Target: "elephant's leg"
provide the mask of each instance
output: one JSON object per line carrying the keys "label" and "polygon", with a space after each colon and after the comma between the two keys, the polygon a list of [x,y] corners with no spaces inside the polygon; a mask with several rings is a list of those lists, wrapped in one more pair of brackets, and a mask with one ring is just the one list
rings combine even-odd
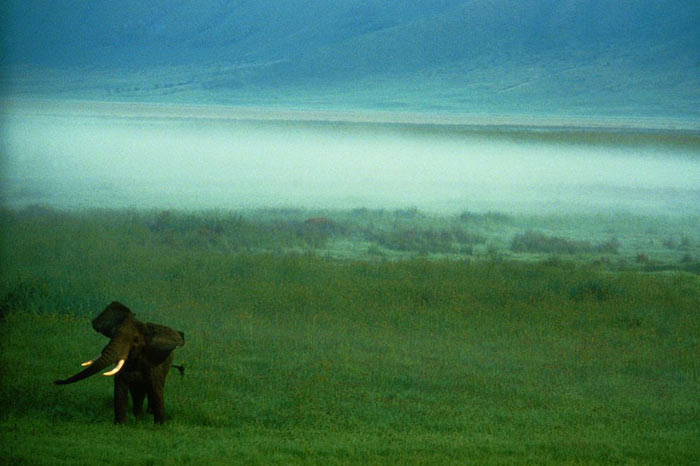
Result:
{"label": "elephant's leg", "polygon": [[148,405],[149,411],[153,412],[155,422],[160,424],[164,422],[165,416],[163,392],[163,385],[157,381],[150,380],[147,387]]}
{"label": "elephant's leg", "polygon": [[133,412],[135,416],[139,416],[142,414],[143,404],[144,399],[146,395],[146,390],[142,383],[135,382],[137,383],[132,383],[129,387],[132,399],[133,407]]}
{"label": "elephant's leg", "polygon": [[128,385],[122,378],[115,378],[114,385],[114,415],[115,413],[114,422],[117,423],[125,423],[128,404]]}

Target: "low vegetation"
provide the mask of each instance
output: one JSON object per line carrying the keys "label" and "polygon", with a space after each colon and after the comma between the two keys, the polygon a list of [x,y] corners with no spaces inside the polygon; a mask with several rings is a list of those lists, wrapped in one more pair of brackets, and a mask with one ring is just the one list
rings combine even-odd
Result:
{"label": "low vegetation", "polygon": [[[618,464],[692,464],[700,456],[697,388],[700,374],[699,277],[682,255],[697,255],[696,219],[664,221],[663,236],[646,232],[660,220],[635,217],[620,223],[600,219],[462,215],[446,218],[417,212],[374,211],[313,212],[299,211],[215,212],[110,211],[64,212],[35,208],[3,212],[0,310],[0,454],[6,464],[453,464],[457,463]],[[55,387],[50,381],[74,373],[79,363],[98,352],[107,341],[91,329],[89,320],[114,299],[127,303],[142,320],[164,323],[185,332],[187,341],[175,360],[186,367],[184,378],[174,372],[166,388],[166,424],[156,428],[148,416],[119,427],[112,425],[111,383],[96,377],[68,387]],[[513,250],[514,237],[537,230],[544,245],[561,238],[581,246],[575,251]],[[689,250],[670,249],[662,243],[669,234],[689,237]],[[613,238],[620,242],[614,252],[579,244],[599,245]],[[406,230],[416,233],[403,247],[390,240]],[[634,260],[640,252],[648,255],[646,264]],[[650,274],[653,265],[664,270]]]}
{"label": "low vegetation", "polygon": [[529,231],[516,235],[513,239],[511,245],[511,250],[515,252],[538,252],[554,254],[606,253],[609,254],[617,254],[620,246],[620,242],[614,238],[598,245],[594,246],[588,241],[576,241],[558,237],[546,235],[540,232]]}

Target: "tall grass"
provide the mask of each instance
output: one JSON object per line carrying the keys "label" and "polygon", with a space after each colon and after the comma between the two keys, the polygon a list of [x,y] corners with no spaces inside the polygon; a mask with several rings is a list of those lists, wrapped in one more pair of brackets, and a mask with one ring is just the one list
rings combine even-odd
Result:
{"label": "tall grass", "polygon": [[[0,343],[0,455],[11,464],[348,464],[548,463],[553,464],[690,464],[700,455],[697,387],[700,365],[698,306],[700,282],[692,273],[611,272],[600,265],[570,261],[432,260],[422,257],[398,261],[332,259],[307,247],[285,252],[226,247],[206,241],[195,241],[197,228],[152,227],[153,212],[45,213],[5,212],[3,226]],[[111,384],[99,376],[65,388],[52,385],[50,381],[76,372],[78,362],[93,356],[106,342],[90,328],[89,319],[115,298],[129,305],[140,318],[184,330],[188,343],[176,352],[176,362],[187,366],[185,377],[173,373],[166,387],[166,425],[154,428],[151,419],[129,420],[125,426],[111,425]],[[250,220],[232,217],[224,219],[219,236],[251,228]],[[206,223],[207,214],[195,214],[190,221]],[[296,242],[300,236],[286,232],[280,236]]]}

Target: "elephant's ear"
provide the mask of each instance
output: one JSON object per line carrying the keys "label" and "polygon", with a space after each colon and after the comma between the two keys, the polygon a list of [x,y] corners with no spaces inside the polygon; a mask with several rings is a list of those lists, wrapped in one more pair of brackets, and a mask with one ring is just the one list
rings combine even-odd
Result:
{"label": "elephant's ear", "polygon": [[182,346],[185,342],[183,332],[178,332],[168,327],[159,324],[147,323],[146,350],[151,357],[158,363],[163,361],[178,346]]}
{"label": "elephant's ear", "polygon": [[147,346],[151,349],[159,351],[171,351],[177,347],[184,345],[184,334],[176,331],[166,326],[151,323],[147,323],[148,332],[147,341]]}
{"label": "elephant's ear", "polygon": [[101,333],[109,338],[114,338],[116,331],[124,322],[130,318],[134,318],[134,315],[128,307],[116,301],[110,304],[96,317],[92,321],[92,326],[97,332]]}

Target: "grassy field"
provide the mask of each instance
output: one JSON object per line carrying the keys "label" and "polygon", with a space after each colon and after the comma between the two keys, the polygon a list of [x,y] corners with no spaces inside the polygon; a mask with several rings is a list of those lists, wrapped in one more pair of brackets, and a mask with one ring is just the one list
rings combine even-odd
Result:
{"label": "grassy field", "polygon": [[[65,212],[34,208],[1,211],[2,245],[0,296],[0,452],[4,464],[166,464],[692,464],[700,461],[700,362],[700,298],[698,218],[596,217],[521,217],[495,213],[436,217],[414,210],[202,212],[124,211]],[[175,361],[187,367],[183,378],[174,371],[165,388],[167,423],[156,427],[149,416],[112,425],[112,383],[99,376],[62,388],[50,382],[75,373],[80,362],[96,355],[106,340],[91,329],[89,320],[113,300],[123,301],[143,320],[165,324],[185,332],[187,344],[176,352]]]}

